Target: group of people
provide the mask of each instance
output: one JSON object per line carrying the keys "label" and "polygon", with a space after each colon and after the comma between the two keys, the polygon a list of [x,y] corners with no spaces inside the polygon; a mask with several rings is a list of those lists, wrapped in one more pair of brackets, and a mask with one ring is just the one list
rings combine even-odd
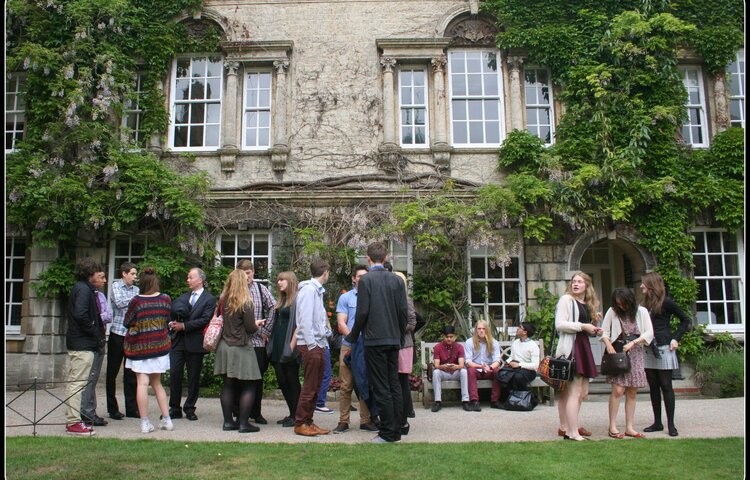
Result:
{"label": "group of people", "polygon": [[[67,375],[66,433],[77,435],[95,435],[94,426],[105,426],[109,422],[96,414],[96,387],[105,352],[106,324],[111,323],[108,343],[107,404],[110,419],[141,418],[141,432],[149,433],[157,429],[148,417],[148,385],[152,387],[160,412],[159,429],[174,430],[173,420],[184,417],[194,422],[204,354],[203,333],[211,318],[220,315],[224,323],[216,351],[213,373],[224,378],[220,398],[224,431],[258,432],[257,424],[267,424],[261,412],[264,373],[272,364],[290,414],[276,422],[300,435],[313,436],[332,433],[313,422],[314,412],[333,412],[325,406],[326,374],[330,378],[330,340],[332,330],[323,301],[324,286],[330,275],[328,262],[319,258],[311,261],[311,279],[300,282],[292,271],[281,272],[277,277],[278,299],[274,299],[266,287],[254,281],[254,266],[250,260],[240,260],[229,276],[218,299],[206,289],[206,274],[199,268],[190,268],[186,280],[189,291],[174,300],[160,291],[158,275],[150,266],[138,273],[136,266],[128,261],[120,265],[121,278],[113,284],[110,303],[103,294],[106,277],[101,264],[89,257],[76,263],[76,283],[69,299],[67,343],[69,359]],[[333,433],[343,433],[349,429],[352,391],[360,398],[360,429],[377,433],[374,443],[396,442],[410,430],[407,418],[413,414],[408,377],[413,365],[413,332],[416,325],[416,312],[407,292],[405,275],[387,270],[387,253],[384,245],[376,241],[367,248],[369,267],[358,265],[352,275],[352,289],[341,296],[336,309],[338,331],[344,336],[339,361],[342,380],[340,420]],[[120,410],[116,394],[116,379],[123,365],[124,415]],[[169,399],[161,383],[161,374],[170,371]],[[183,374],[187,371],[187,395],[182,403]],[[303,371],[303,383],[299,379],[300,365]]]}
{"label": "group of people", "polygon": [[[643,306],[639,305],[631,288],[617,288],[612,292],[611,305],[602,319],[598,310],[599,302],[590,276],[580,271],[574,273],[566,291],[556,306],[555,327],[559,335],[555,355],[574,359],[576,372],[573,380],[566,383],[558,402],[559,425],[558,434],[567,440],[582,441],[591,435],[591,431],[579,426],[578,419],[582,402],[587,398],[590,379],[598,375],[590,344],[589,337],[600,336],[607,353],[627,352],[631,366],[629,372],[607,377],[607,382],[613,386],[608,404],[609,417],[608,436],[615,439],[627,437],[644,438],[644,434],[637,431],[633,426],[638,389],[648,386],[654,417],[653,424],[643,429],[646,433],[664,430],[661,412],[662,395],[666,407],[668,434],[673,437],[678,435],[674,419],[675,397],[672,385],[672,371],[679,367],[676,353],[682,336],[690,327],[690,319],[665,292],[664,281],[658,273],[650,272],[642,276],[640,288],[643,295]],[[618,411],[623,395],[625,396],[625,429],[621,433],[617,426]],[[670,323],[672,316],[679,318],[679,327],[673,332]]]}
{"label": "group of people", "polygon": [[[413,364],[413,334],[417,314],[407,293],[406,276],[388,269],[386,247],[377,241],[367,248],[368,266],[356,265],[352,274],[352,289],[340,296],[336,307],[336,326],[343,339],[338,360],[341,383],[339,424],[331,431],[314,424],[314,413],[332,411],[319,405],[327,384],[324,380],[332,330],[323,300],[330,265],[320,258],[310,262],[311,279],[300,282],[292,271],[281,272],[277,277],[278,299],[254,279],[254,266],[250,260],[241,260],[229,275],[218,299],[206,289],[206,274],[198,267],[189,270],[186,280],[189,291],[173,301],[160,291],[158,275],[148,266],[139,273],[133,262],[122,263],[109,303],[103,293],[107,278],[100,263],[89,257],[76,263],[76,281],[68,301],[66,432],[73,435],[95,435],[93,426],[106,426],[108,421],[97,415],[95,389],[103,362],[107,324],[111,324],[108,343],[106,379],[107,407],[110,419],[140,418],[143,434],[156,429],[148,416],[148,385],[152,387],[160,412],[159,429],[174,430],[173,418],[195,419],[204,351],[202,334],[212,317],[221,315],[224,323],[213,370],[224,379],[220,398],[225,431],[256,432],[266,421],[261,412],[264,373],[272,364],[290,414],[276,422],[304,437],[348,432],[354,391],[359,399],[360,429],[375,432],[374,443],[398,442],[409,430],[408,418],[414,416],[409,380]],[[575,359],[575,376],[558,395],[559,436],[579,442],[592,434],[577,423],[582,402],[587,397],[589,380],[598,375],[589,338],[599,336],[609,354],[620,350],[630,354],[630,372],[606,378],[613,387],[609,402],[609,438],[644,437],[633,426],[637,388],[649,387],[655,422],[643,430],[649,432],[664,430],[661,412],[662,396],[666,409],[668,434],[677,437],[672,370],[678,367],[676,352],[680,339],[690,326],[690,318],[666,295],[663,279],[655,272],[642,276],[643,306],[639,306],[631,289],[619,288],[612,293],[612,305],[602,319],[596,294],[588,274],[576,272],[556,307],[555,326],[559,338],[554,355]],[[491,407],[500,409],[510,390],[528,390],[541,359],[531,323],[521,323],[508,360],[503,365],[500,346],[487,322],[479,321],[467,342],[457,344],[453,327],[445,327],[443,341],[435,347],[432,380],[435,394],[434,413],[442,409],[441,381],[460,380],[463,410],[481,412],[477,383],[482,379],[492,380]],[[125,414],[119,410],[115,381],[123,364]],[[617,427],[617,414],[624,395],[626,424],[622,434]],[[161,384],[161,374],[170,371],[170,399]],[[183,371],[187,370],[187,395],[182,403]],[[681,321],[674,333],[669,322],[674,315]],[[303,382],[298,377],[302,366]]]}

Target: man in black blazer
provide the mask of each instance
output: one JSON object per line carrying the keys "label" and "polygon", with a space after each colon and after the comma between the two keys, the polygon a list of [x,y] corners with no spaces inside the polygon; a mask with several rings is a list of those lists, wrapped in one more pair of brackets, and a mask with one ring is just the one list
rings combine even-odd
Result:
{"label": "man in black blazer", "polygon": [[[206,283],[206,274],[199,268],[194,268],[189,271],[186,281],[191,291],[182,295],[172,302],[172,320],[169,325],[171,334],[172,345],[170,353],[170,415],[172,419],[181,418],[183,410],[186,418],[193,421],[198,419],[195,413],[195,407],[199,393],[200,378],[203,356],[207,353],[203,348],[203,331],[213,316],[216,305],[216,298],[205,289]],[[181,408],[181,400],[184,368],[187,367],[188,391],[184,404]]]}
{"label": "man in black blazer", "polygon": [[396,442],[409,431],[403,413],[401,388],[398,376],[398,356],[407,323],[407,298],[404,282],[396,275],[387,271],[383,265],[386,258],[386,247],[380,242],[374,242],[368,246],[367,253],[370,271],[359,280],[355,322],[346,340],[354,344],[362,331],[364,335],[365,360],[376,403],[379,413],[379,435],[372,439],[372,443]]}

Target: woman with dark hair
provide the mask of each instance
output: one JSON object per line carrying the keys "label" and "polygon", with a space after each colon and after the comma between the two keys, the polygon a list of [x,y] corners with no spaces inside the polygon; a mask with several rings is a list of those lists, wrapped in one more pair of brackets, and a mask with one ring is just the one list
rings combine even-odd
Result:
{"label": "woman with dark hair", "polygon": [[[642,304],[648,310],[652,320],[655,338],[653,348],[644,350],[644,361],[646,376],[649,386],[651,403],[654,414],[654,423],[644,429],[645,433],[664,430],[661,413],[661,398],[663,394],[667,420],[668,432],[670,436],[678,436],[674,421],[675,396],[672,384],[672,371],[679,368],[678,360],[676,351],[679,347],[679,342],[690,326],[691,320],[679,306],[670,297],[666,296],[666,289],[662,277],[658,273],[650,272],[642,276],[640,288],[644,296]],[[679,327],[673,332],[670,325],[670,320],[674,316],[680,319]]]}
{"label": "woman with dark hair", "polygon": [[140,275],[140,293],[132,298],[123,321],[123,326],[128,329],[124,341],[124,353],[127,358],[125,366],[135,372],[137,382],[136,399],[141,420],[141,433],[150,433],[155,429],[148,417],[148,387],[150,383],[156,397],[162,417],[158,427],[163,430],[173,430],[166,393],[161,383],[161,374],[169,370],[170,366],[169,356],[171,345],[168,328],[171,315],[171,297],[159,292],[159,280],[153,268],[145,266]]}
{"label": "woman with dark hair", "polygon": [[[249,342],[250,335],[257,331],[266,321],[255,318],[253,301],[247,286],[247,275],[242,269],[235,269],[229,274],[220,298],[219,310],[223,317],[222,335],[216,350],[214,373],[223,377],[223,383],[220,399],[224,420],[223,427],[224,431],[237,430],[241,433],[258,432],[260,428],[249,423],[250,412],[257,394],[257,380],[261,379],[261,374],[254,348]],[[239,412],[238,423],[234,422],[233,411],[236,398],[239,398]]]}
{"label": "woman with dark hair", "polygon": [[296,410],[301,388],[299,377],[299,359],[292,344],[296,339],[294,334],[296,330],[296,299],[299,282],[294,272],[286,271],[279,273],[277,280],[278,293],[279,297],[274,310],[274,324],[268,345],[269,349],[270,361],[274,368],[279,386],[286,402],[289,412],[287,416],[276,422],[284,427],[294,427]]}
{"label": "woman with dark hair", "polygon": [[[626,373],[607,377],[607,382],[613,386],[609,401],[609,426],[608,435],[612,438],[621,439],[625,436],[640,438],[646,438],[643,434],[636,432],[633,426],[638,388],[643,388],[647,385],[643,357],[643,345],[649,345],[653,339],[653,328],[648,311],[637,304],[633,290],[628,288],[616,288],[612,295],[612,306],[608,310],[603,321],[602,328],[604,332],[601,341],[605,344],[607,353],[625,352],[629,354],[631,366],[630,371]],[[626,427],[624,435],[617,430],[617,416],[622,395],[626,395],[625,406]]]}

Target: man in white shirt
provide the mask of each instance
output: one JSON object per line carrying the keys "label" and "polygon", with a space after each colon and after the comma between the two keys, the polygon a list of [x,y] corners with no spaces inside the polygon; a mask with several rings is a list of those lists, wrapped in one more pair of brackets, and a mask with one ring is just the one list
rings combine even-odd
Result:
{"label": "man in white shirt", "polygon": [[540,351],[537,343],[530,338],[535,332],[535,328],[533,324],[524,321],[517,329],[517,337],[512,344],[510,357],[503,370],[510,370],[511,374],[505,375],[501,381],[501,403],[505,401],[510,391],[528,391],[530,387],[530,383],[535,379],[540,360]]}

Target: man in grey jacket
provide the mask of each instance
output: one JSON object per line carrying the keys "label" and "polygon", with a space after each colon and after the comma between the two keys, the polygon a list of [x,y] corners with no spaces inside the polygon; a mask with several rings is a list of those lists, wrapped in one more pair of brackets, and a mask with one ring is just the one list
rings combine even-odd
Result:
{"label": "man in grey jacket", "polygon": [[386,247],[380,242],[374,242],[368,246],[367,253],[370,270],[359,281],[355,322],[346,340],[351,343],[355,343],[360,333],[364,331],[365,359],[380,417],[379,434],[371,441],[375,443],[396,442],[401,439],[401,426],[407,422],[403,415],[402,394],[398,376],[398,357],[408,319],[407,297],[404,283],[398,276],[385,270],[383,264],[387,257]]}
{"label": "man in grey jacket", "polygon": [[324,370],[325,355],[324,350],[328,344],[326,335],[327,315],[323,300],[324,289],[322,285],[327,282],[329,275],[329,264],[324,259],[314,259],[310,266],[312,278],[299,284],[299,288],[296,300],[296,347],[302,359],[304,379],[297,406],[294,431],[297,435],[314,436],[330,433],[330,430],[322,429],[313,423],[313,416]]}

